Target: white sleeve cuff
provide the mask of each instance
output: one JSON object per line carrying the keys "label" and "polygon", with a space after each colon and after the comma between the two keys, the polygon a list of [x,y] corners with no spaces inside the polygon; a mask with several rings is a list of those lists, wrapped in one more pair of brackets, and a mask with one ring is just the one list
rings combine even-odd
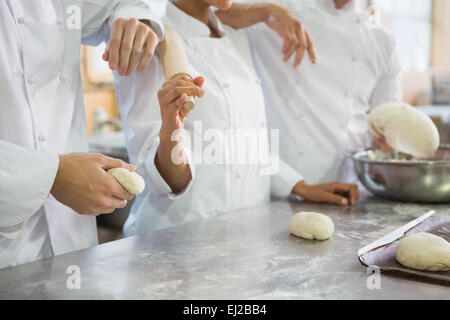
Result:
{"label": "white sleeve cuff", "polygon": [[159,137],[155,137],[153,142],[150,148],[147,156],[145,162],[145,167],[148,175],[149,183],[149,190],[153,193],[162,196],[167,195],[169,199],[174,200],[182,197],[189,192],[195,178],[195,167],[193,164],[191,154],[189,149],[182,145],[183,151],[186,154],[192,177],[187,186],[183,190],[178,193],[174,193],[170,187],[164,179],[160,174],[156,166],[155,162],[155,158],[160,144]]}
{"label": "white sleeve cuff", "polygon": [[0,228],[8,228],[8,231],[3,230],[2,233],[8,233],[12,230],[17,231],[16,226],[24,222],[41,208],[48,197],[54,181],[59,165],[59,159],[58,155],[44,151],[23,147],[2,141],[0,141],[0,178],[2,178],[2,183],[0,183]]}
{"label": "white sleeve cuff", "polygon": [[272,176],[271,185],[271,191],[272,195],[279,197],[286,198],[290,195],[294,186],[300,181],[305,179],[293,168],[285,162],[280,158],[278,156],[279,165],[279,169],[277,173]]}

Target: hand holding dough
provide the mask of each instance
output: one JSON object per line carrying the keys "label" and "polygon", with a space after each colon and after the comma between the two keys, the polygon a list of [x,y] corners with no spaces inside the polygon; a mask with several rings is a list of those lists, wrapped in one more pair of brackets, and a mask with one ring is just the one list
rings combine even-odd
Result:
{"label": "hand holding dough", "polygon": [[309,239],[325,240],[331,237],[334,231],[334,224],[332,220],[327,216],[323,214],[314,212],[299,212],[293,216],[290,220],[289,225],[289,229],[290,233],[302,238]]}
{"label": "hand holding dough", "polygon": [[401,240],[396,249],[396,258],[399,263],[406,267],[419,270],[434,271],[450,271],[450,243],[444,239],[430,233],[420,232],[408,236]]}
{"label": "hand holding dough", "polygon": [[387,103],[376,107],[371,111],[368,118],[369,128],[375,137],[384,136],[388,145],[394,149],[414,156],[418,158],[425,158],[432,157],[439,147],[440,142],[438,130],[432,120],[423,112],[405,103]]}
{"label": "hand holding dough", "polygon": [[114,168],[107,171],[107,173],[114,177],[120,184],[132,194],[136,195],[142,193],[145,188],[145,181],[140,175],[135,172],[131,172],[124,168]]}

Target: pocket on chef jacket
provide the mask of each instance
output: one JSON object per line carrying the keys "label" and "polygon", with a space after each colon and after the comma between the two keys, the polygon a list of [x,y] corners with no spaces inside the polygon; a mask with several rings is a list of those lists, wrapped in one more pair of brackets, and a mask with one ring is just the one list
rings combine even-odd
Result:
{"label": "pocket on chef jacket", "polygon": [[64,58],[64,35],[65,33],[63,20],[59,20],[60,24],[56,21],[53,23],[49,23],[38,21],[27,21],[25,18],[22,28],[24,67],[25,76],[27,80],[31,80],[38,85],[41,83],[47,83],[56,77],[62,69]]}

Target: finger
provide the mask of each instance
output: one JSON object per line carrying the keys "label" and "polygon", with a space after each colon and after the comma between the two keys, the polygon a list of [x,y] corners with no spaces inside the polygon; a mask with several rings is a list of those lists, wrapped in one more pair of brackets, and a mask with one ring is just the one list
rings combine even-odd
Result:
{"label": "finger", "polygon": [[289,60],[297,49],[298,49],[299,42],[298,41],[296,38],[295,34],[292,34],[291,39],[289,46],[289,48],[286,53],[284,59],[285,62]]}
{"label": "finger", "polygon": [[344,206],[348,205],[348,201],[346,198],[336,194],[328,192],[325,192],[323,196],[323,202],[330,203],[331,203]]}
{"label": "finger", "polygon": [[187,100],[188,95],[185,93],[183,93],[177,100],[170,105],[171,107],[176,109],[178,111],[182,108],[183,108],[185,103]]}
{"label": "finger", "polygon": [[149,28],[143,24],[141,24],[137,31],[133,46],[133,48],[131,51],[130,59],[126,73],[127,76],[131,75],[131,74],[136,66],[143,51],[145,40],[147,36]]}
{"label": "finger", "polygon": [[163,100],[167,103],[171,103],[178,99],[181,95],[186,94],[187,96],[198,97],[202,97],[206,91],[202,88],[200,88],[194,85],[189,85],[191,86],[187,86],[177,87],[175,88],[169,92],[164,96],[163,95]]}
{"label": "finger", "polygon": [[129,63],[131,52],[132,51],[138,25],[138,21],[135,19],[130,19],[126,21],[124,30],[123,37],[120,48],[119,59],[119,75],[126,75]]}
{"label": "finger", "polygon": [[109,40],[106,46],[105,50],[102,56],[102,57],[104,61],[108,61],[109,55]]}
{"label": "finger", "polygon": [[308,55],[310,60],[314,65],[317,61],[317,56],[314,44],[310,35],[308,31],[306,29],[305,32],[307,43],[307,47]]}
{"label": "finger", "polygon": [[111,27],[111,34],[109,42],[109,66],[111,70],[117,70],[119,63],[119,54],[124,30],[124,26],[125,20],[123,19],[116,19]]}
{"label": "finger", "polygon": [[109,183],[105,191],[105,192],[108,197],[112,197],[117,200],[123,201],[124,200],[130,200],[135,196],[129,192],[113,177],[109,175],[108,179],[110,179]]}
{"label": "finger", "polygon": [[299,66],[302,61],[306,51],[307,43],[306,36],[303,29],[301,24],[300,23],[299,27],[296,32],[297,38],[299,42],[299,46],[296,52],[296,55],[294,61],[294,67],[295,69]]}
{"label": "finger", "polygon": [[124,168],[130,171],[132,170],[134,166],[127,163],[120,159],[112,158],[107,156],[101,155],[101,157],[100,161],[103,169],[107,171],[107,170],[115,168]]}
{"label": "finger", "polygon": [[176,85],[177,81],[184,80],[182,81],[187,81],[191,83],[192,83],[192,78],[186,74],[179,74],[174,77],[170,79],[165,81],[162,86],[162,88],[167,88],[167,87]]}
{"label": "finger", "polygon": [[110,214],[114,212],[116,208],[101,208],[103,209],[99,209],[96,215],[106,214]]}
{"label": "finger", "polygon": [[289,48],[290,44],[290,40],[286,38],[284,38],[283,43],[282,51],[281,49],[283,55],[287,55],[286,54]]}
{"label": "finger", "polygon": [[127,200],[123,199],[119,199],[114,197],[109,197],[107,201],[107,208],[124,208],[127,204],[128,203]]}
{"label": "finger", "polygon": [[144,46],[145,47],[143,56],[140,62],[136,68],[137,72],[142,72],[149,64],[154,54],[154,52],[158,44],[158,38],[154,31],[150,30],[145,41]]}

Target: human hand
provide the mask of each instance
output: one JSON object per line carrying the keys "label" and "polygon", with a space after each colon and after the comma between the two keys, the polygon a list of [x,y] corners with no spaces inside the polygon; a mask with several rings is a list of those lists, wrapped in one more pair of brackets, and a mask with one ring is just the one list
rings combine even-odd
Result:
{"label": "human hand", "polygon": [[293,13],[284,7],[273,3],[264,3],[267,9],[264,21],[268,27],[275,31],[284,39],[282,51],[284,57],[284,61],[288,61],[295,52],[295,57],[293,66],[296,68],[300,65],[306,51],[308,54],[309,58],[312,63],[316,63],[317,59],[313,42],[308,32],[302,23],[297,19]]}
{"label": "human hand", "polygon": [[[137,72],[141,72],[147,67],[153,56],[155,49],[159,42],[158,37],[151,27],[149,21],[140,21],[136,19],[125,19],[119,18],[114,21],[111,27],[111,32],[110,39],[103,55],[103,59],[108,62],[111,70],[117,70],[118,74],[122,76],[129,76],[135,68]],[[139,61],[142,54],[141,62]]]}
{"label": "human hand", "polygon": [[353,206],[359,198],[360,194],[357,185],[351,184],[345,184],[337,182],[315,185],[309,185],[304,182],[305,181],[301,181],[295,185],[293,189],[293,193],[298,195],[307,200],[312,202],[323,203],[331,203],[345,206],[349,204]]}
{"label": "human hand", "polygon": [[101,154],[77,153],[72,153],[59,156],[59,167],[52,188],[50,192],[56,200],[71,208],[79,214],[88,215],[97,215],[105,213],[111,213],[117,208],[124,208],[127,204],[127,200],[131,200],[134,196],[125,189],[110,175],[106,173],[106,170],[122,167],[134,172],[135,167],[121,160],[108,157]]}
{"label": "human hand", "polygon": [[383,134],[378,131],[374,126],[370,125],[370,130],[372,133],[372,141],[375,147],[376,147],[386,152],[394,152],[394,149],[391,147],[389,145],[386,140],[386,139]]}
{"label": "human hand", "polygon": [[158,96],[161,112],[162,124],[160,132],[160,135],[170,141],[172,134],[175,130],[182,129],[185,118],[188,116],[191,110],[184,109],[184,104],[187,100],[188,96],[197,97],[202,97],[206,91],[202,87],[204,81],[204,77],[198,77],[193,80],[188,76],[184,74],[180,74],[169,80],[164,83],[162,89],[158,92]]}

